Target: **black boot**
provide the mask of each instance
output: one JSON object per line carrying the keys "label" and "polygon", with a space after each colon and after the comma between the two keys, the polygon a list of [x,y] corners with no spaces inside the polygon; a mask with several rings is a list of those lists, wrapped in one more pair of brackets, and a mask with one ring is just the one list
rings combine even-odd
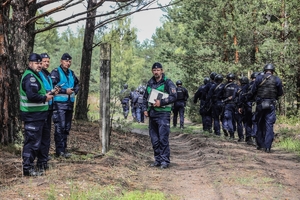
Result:
{"label": "black boot", "polygon": [[225,136],[227,137],[228,135],[228,131],[225,129],[223,129],[224,135]]}
{"label": "black boot", "polygon": [[233,132],[229,132],[230,136],[230,140],[231,138],[233,141],[234,137],[234,133]]}

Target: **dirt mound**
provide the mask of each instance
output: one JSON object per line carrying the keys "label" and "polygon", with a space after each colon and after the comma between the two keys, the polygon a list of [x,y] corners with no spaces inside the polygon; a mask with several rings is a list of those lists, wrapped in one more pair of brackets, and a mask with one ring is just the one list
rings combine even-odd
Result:
{"label": "dirt mound", "polygon": [[188,134],[172,132],[170,136],[171,160],[170,168],[163,170],[159,168],[150,168],[149,164],[153,162],[153,152],[147,131],[135,130],[140,133],[122,133],[112,132],[110,150],[106,155],[102,155],[98,124],[92,123],[84,123],[74,122],[69,139],[69,148],[74,157],[70,159],[62,159],[54,157],[54,145],[50,146],[53,159],[49,161],[50,168],[45,176],[30,178],[22,176],[21,156],[9,153],[0,148],[0,189],[1,199],[46,199],[52,187],[62,197],[68,196],[74,185],[80,190],[86,190],[92,186],[104,186],[113,185],[120,189],[116,191],[119,195],[123,189],[130,190],[152,190],[164,192],[171,199],[195,200],[200,199],[299,199],[300,191],[299,181],[300,173],[299,156],[284,152],[275,148],[270,154],[257,150],[252,146],[223,138],[202,134]]}

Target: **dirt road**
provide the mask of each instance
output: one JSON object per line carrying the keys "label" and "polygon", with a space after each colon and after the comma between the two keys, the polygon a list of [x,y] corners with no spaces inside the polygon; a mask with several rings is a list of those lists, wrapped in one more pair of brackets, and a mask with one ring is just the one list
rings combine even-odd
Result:
{"label": "dirt road", "polygon": [[[98,128],[98,124],[83,124],[75,123],[70,136],[70,150],[75,156],[70,160],[54,158],[50,161],[50,169],[45,176],[34,178],[22,177],[20,156],[9,153],[1,150],[0,167],[0,191],[1,199],[46,199],[51,189],[62,198],[70,196],[70,192],[74,186],[83,191],[92,185],[96,187],[112,185],[118,188],[120,194],[122,189],[131,190],[154,190],[164,192],[169,199],[192,200],[207,199],[212,200],[235,199],[281,199],[298,200],[300,196],[300,156],[284,152],[274,148],[271,154],[257,150],[252,146],[234,141],[202,134],[189,134],[172,132],[170,136],[171,160],[170,168],[163,170],[159,168],[152,168],[148,165],[153,162],[153,154],[148,133],[140,130],[144,134],[136,133],[119,133],[113,132],[111,136],[111,150],[106,156],[101,155]],[[53,154],[54,147],[50,150]]]}

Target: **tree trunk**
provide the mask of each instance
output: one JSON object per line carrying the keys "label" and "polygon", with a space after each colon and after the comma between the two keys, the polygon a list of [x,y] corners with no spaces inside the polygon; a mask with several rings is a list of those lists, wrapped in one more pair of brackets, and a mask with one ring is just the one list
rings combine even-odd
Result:
{"label": "tree trunk", "polygon": [[[94,35],[95,21],[96,9],[95,9],[87,14],[88,19],[86,20],[86,24],[84,38],[84,42],[82,52],[82,57],[80,75],[80,88],[78,93],[77,96],[75,112],[75,119],[80,120],[87,120],[88,107],[87,103],[89,90],[89,86],[91,67],[92,54],[93,42]],[[93,7],[98,2],[95,0],[89,0],[88,3],[88,9]]]}
{"label": "tree trunk", "polygon": [[[6,144],[14,142],[17,139],[21,137],[21,123],[19,119],[19,90],[20,78],[26,67],[27,59],[30,52],[32,52],[34,41],[34,23],[26,25],[27,20],[34,16],[36,12],[34,5],[22,4],[22,1],[13,1],[9,4],[3,4],[0,8],[0,122],[1,126],[0,131],[0,140],[1,144]],[[12,12],[10,15],[10,8]]]}

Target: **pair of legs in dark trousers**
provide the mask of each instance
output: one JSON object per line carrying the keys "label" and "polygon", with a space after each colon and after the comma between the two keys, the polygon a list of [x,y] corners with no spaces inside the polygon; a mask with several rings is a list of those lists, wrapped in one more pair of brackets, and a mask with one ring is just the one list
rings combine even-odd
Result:
{"label": "pair of legs in dark trousers", "polygon": [[53,120],[55,128],[54,138],[55,142],[56,150],[56,155],[60,157],[61,153],[66,153],[67,144],[67,140],[71,126],[72,120],[73,110],[54,110],[53,113]]}
{"label": "pair of legs in dark trousers", "polygon": [[23,159],[23,169],[24,173],[28,173],[29,171],[34,169],[34,161],[38,154],[41,144],[43,133],[43,127],[45,126],[46,120],[38,120],[40,121],[36,121],[24,122],[24,130],[25,128],[24,137],[24,143],[22,155]]}
{"label": "pair of legs in dark trousers", "polygon": [[169,145],[170,123],[170,112],[159,112],[152,110],[150,110],[149,115],[149,134],[151,139],[152,147],[154,152],[154,156],[155,162],[156,162],[162,165],[167,165],[167,167],[170,163],[170,149]]}
{"label": "pair of legs in dark trousers", "polygon": [[52,116],[53,112],[51,109],[49,112],[48,110],[48,115],[47,120],[44,126],[43,127],[41,143],[40,148],[37,155],[38,160],[37,161],[37,165],[40,169],[43,168],[47,168],[47,164],[49,156],[50,145],[51,139],[51,134],[52,120]]}
{"label": "pair of legs in dark trousers", "polygon": [[178,101],[174,103],[173,116],[173,126],[176,126],[177,125],[177,121],[178,115],[179,113],[180,123],[180,127],[183,128],[184,126],[184,116],[185,106],[185,102],[183,101]]}
{"label": "pair of legs in dark trousers", "polygon": [[212,117],[214,121],[214,133],[215,135],[219,135],[220,137],[220,117],[222,113],[223,109],[223,103],[220,101],[216,101],[218,102],[214,102],[212,108]]}
{"label": "pair of legs in dark trousers", "polygon": [[259,105],[257,105],[257,116],[256,116],[258,120],[257,127],[257,132],[256,141],[259,148],[266,148],[270,149],[271,148],[274,137],[274,133],[273,128],[274,124],[276,121],[275,105],[271,105],[270,108],[271,109],[264,109],[263,111],[261,104]]}

